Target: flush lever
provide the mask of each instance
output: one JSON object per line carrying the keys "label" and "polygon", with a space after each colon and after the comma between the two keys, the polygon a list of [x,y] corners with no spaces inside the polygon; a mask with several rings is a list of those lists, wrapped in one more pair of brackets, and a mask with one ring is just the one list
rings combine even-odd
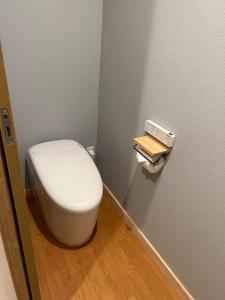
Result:
{"label": "flush lever", "polygon": [[8,110],[7,108],[2,108],[1,111],[2,118],[5,134],[6,140],[8,144],[11,144],[13,142],[12,139],[11,129],[10,124],[10,120]]}

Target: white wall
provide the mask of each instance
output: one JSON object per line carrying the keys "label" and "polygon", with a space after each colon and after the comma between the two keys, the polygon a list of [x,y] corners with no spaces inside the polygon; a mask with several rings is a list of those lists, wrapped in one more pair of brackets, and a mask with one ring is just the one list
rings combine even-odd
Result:
{"label": "white wall", "polygon": [[46,0],[31,1],[25,0],[12,1],[0,0],[0,34],[4,55],[11,100],[13,108],[21,161],[24,167],[25,154],[28,147],[37,143],[48,140],[64,138],[73,138],[81,142],[84,146],[96,144],[99,73],[101,29],[102,0],[91,1],[87,0]]}
{"label": "white wall", "polygon": [[15,290],[12,279],[9,268],[5,251],[2,240],[1,233],[0,236],[0,299],[3,300],[16,300],[17,298]]}
{"label": "white wall", "polygon": [[[225,2],[221,0],[152,0],[104,0],[100,99],[99,108],[98,163],[103,179],[131,216],[191,293],[199,300],[225,300],[225,164],[224,160],[225,144]],[[150,176],[137,166],[132,148],[132,138],[143,133],[144,122],[148,117],[174,132],[177,137],[175,146],[164,169],[156,176]]]}

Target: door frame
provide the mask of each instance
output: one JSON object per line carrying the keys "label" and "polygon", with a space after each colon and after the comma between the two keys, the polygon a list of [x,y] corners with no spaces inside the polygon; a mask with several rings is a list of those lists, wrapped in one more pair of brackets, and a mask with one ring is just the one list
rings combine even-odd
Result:
{"label": "door frame", "polygon": [[30,291],[29,286],[27,280],[26,269],[24,268],[23,255],[21,251],[20,239],[19,237],[17,225],[15,221],[15,209],[11,200],[11,192],[9,186],[9,181],[7,171],[5,164],[5,160],[4,153],[2,146],[2,138],[0,135],[0,231],[9,267],[18,299],[30,300]]}
{"label": "door frame", "polygon": [[[18,237],[20,242],[21,257],[24,257],[23,262],[27,280],[28,290],[30,290],[30,299],[39,300],[41,299],[37,276],[32,246],[31,235],[29,223],[29,216],[21,174],[15,130],[9,95],[2,50],[1,41],[0,42],[0,111],[3,107],[7,109],[10,123],[10,133],[12,138],[12,142],[8,143],[6,138],[4,126],[1,116],[0,118],[0,129],[2,140],[2,151],[4,152],[5,162],[5,168],[7,169],[8,177],[8,183],[11,195],[11,203],[14,208],[14,218],[18,233]],[[9,252],[6,254],[10,257],[11,265],[16,263],[16,262]],[[4,232],[4,227],[8,225],[2,222],[2,229]],[[5,236],[5,242],[9,237]],[[2,220],[2,213],[0,216]]]}

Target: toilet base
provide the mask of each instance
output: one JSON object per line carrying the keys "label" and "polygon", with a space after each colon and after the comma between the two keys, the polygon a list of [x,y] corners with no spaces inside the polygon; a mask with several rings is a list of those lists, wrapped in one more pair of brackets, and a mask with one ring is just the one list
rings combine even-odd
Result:
{"label": "toilet base", "polygon": [[50,231],[57,240],[63,244],[70,247],[75,247],[80,246],[86,243],[90,238],[92,234],[96,224],[99,209],[99,205],[87,211],[79,212],[70,212],[58,206],[47,194],[45,190],[39,181],[34,170],[31,165],[29,166],[30,172],[30,180],[32,185],[33,193],[34,197],[38,204],[41,210],[44,219]]}

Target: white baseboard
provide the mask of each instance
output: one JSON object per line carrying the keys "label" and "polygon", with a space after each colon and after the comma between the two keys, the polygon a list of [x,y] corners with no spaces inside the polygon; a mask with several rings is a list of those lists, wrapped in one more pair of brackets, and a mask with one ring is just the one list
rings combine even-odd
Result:
{"label": "white baseboard", "polygon": [[135,236],[140,242],[145,249],[148,254],[154,259],[154,261],[159,267],[169,280],[170,282],[182,297],[182,299],[194,300],[194,299],[181,282],[167,264],[154,247],[139,228],[138,227],[119,202],[108,187],[104,184],[104,187],[111,197],[114,202],[114,205],[118,210],[120,214],[124,220],[125,224],[131,229]]}

